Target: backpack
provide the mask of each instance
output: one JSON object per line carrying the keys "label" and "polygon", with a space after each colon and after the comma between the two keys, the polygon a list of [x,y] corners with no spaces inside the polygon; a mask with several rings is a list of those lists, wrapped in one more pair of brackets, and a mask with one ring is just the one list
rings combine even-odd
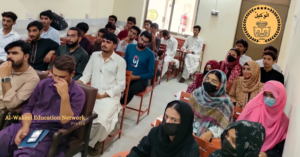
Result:
{"label": "backpack", "polygon": [[65,21],[63,17],[60,16],[53,12],[52,13],[52,18],[53,20],[51,24],[49,25],[52,27],[56,29],[57,30],[63,30],[67,28],[68,26],[67,22]]}

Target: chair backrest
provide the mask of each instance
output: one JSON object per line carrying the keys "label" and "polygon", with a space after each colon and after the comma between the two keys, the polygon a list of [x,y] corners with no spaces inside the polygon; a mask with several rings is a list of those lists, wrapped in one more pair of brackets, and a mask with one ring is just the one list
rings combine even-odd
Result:
{"label": "chair backrest", "polygon": [[165,53],[166,51],[166,49],[167,45],[163,44],[160,44],[159,52]]}
{"label": "chair backrest", "polygon": [[228,81],[226,83],[226,94],[229,94],[231,87],[233,83]]}
{"label": "chair backrest", "polygon": [[240,114],[241,112],[242,114],[243,109],[239,107],[234,106],[234,113],[233,118],[234,122],[237,120]]}
{"label": "chair backrest", "polygon": [[187,93],[183,91],[181,91],[180,100],[184,101],[188,103],[189,103],[189,99],[191,94],[189,93]]}
{"label": "chair backrest", "polygon": [[[88,117],[88,116],[92,115],[96,99],[98,91],[99,90],[95,88],[87,85],[82,84],[78,84],[83,90],[86,96],[85,104],[84,105],[80,116],[83,115],[84,117]],[[78,138],[82,140],[84,140],[85,128],[87,127],[81,127],[81,128],[75,131],[73,135]]]}
{"label": "chair backrest", "polygon": [[214,151],[218,149],[214,147],[212,147],[214,146],[210,143],[206,141],[205,141],[194,135],[194,137],[197,142],[199,146],[199,150],[200,154],[201,157],[207,157]]}
{"label": "chair backrest", "polygon": [[121,105],[125,105],[126,107],[128,93],[130,85],[132,75],[132,71],[126,71],[126,87],[124,93],[125,97],[124,104]]}
{"label": "chair backrest", "polygon": [[156,121],[154,125],[154,127],[160,126],[159,125],[163,122],[161,120],[157,119],[156,120]]}
{"label": "chair backrest", "polygon": [[66,45],[67,41],[67,38],[60,38],[61,44],[62,45]]}
{"label": "chair backrest", "polygon": [[124,58],[125,54],[125,53],[118,51],[116,51],[114,52]]}
{"label": "chair backrest", "polygon": [[159,60],[155,60],[155,66],[153,79],[151,80],[152,86],[153,90],[154,89],[156,80],[157,71],[159,63]]}
{"label": "chair backrest", "polygon": [[38,70],[35,70],[40,79],[40,81],[44,79],[48,78],[48,74]]}

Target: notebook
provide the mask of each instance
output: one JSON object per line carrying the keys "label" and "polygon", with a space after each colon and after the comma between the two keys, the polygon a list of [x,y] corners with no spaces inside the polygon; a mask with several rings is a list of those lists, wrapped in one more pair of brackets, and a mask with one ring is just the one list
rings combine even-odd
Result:
{"label": "notebook", "polygon": [[43,131],[42,133],[36,141],[36,142],[31,143],[27,143],[27,140],[31,137],[35,130],[31,132],[30,135],[29,135],[22,141],[18,147],[18,148],[29,147],[34,147],[48,134],[49,130],[43,130]]}

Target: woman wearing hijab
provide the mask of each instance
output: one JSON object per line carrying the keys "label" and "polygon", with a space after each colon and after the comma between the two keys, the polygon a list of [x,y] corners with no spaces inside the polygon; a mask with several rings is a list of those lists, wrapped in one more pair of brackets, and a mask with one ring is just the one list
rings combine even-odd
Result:
{"label": "woman wearing hijab", "polygon": [[266,131],[266,138],[261,150],[259,157],[282,157],[283,149],[286,137],[288,127],[289,123],[289,119],[284,112],[287,96],[286,91],[282,83],[275,81],[269,81],[264,84],[263,91],[261,92],[253,99],[248,103],[239,117],[238,120],[247,120],[261,123],[264,127]]}
{"label": "woman wearing hijab", "polygon": [[243,76],[241,77],[237,77],[234,81],[229,93],[231,100],[235,106],[242,108],[244,108],[248,102],[254,98],[262,89],[264,84],[260,82],[260,77],[261,73],[260,71],[260,67],[258,63],[254,61],[248,61],[244,64],[243,68],[242,73],[243,71]]}
{"label": "woman wearing hijab", "polygon": [[199,156],[199,145],[195,140],[192,133],[193,131],[193,113],[191,108],[186,102],[178,100],[170,102],[167,106],[165,110],[163,121],[158,127],[152,128],[148,135],[143,138],[138,146],[133,147],[130,153],[127,157],[194,157]]}
{"label": "woman wearing hijab", "polygon": [[219,138],[224,129],[227,128],[232,121],[233,111],[233,105],[231,101],[229,96],[225,94],[226,88],[226,75],[222,71],[216,70],[211,70],[204,78],[203,85],[195,90],[191,95],[190,99],[189,99],[194,115],[193,131],[195,135],[206,141],[210,141],[213,138]]}
{"label": "woman wearing hijab", "polygon": [[220,68],[220,63],[215,60],[211,60],[207,62],[204,68],[204,73],[199,74],[196,76],[196,80],[190,85],[188,87],[186,92],[189,93],[191,93],[196,89],[200,87],[201,87],[203,80],[204,76],[211,70],[218,69]]}
{"label": "woman wearing hijab", "polygon": [[231,48],[228,53],[225,61],[221,61],[220,64],[220,70],[224,72],[226,75],[227,79],[229,82],[233,82],[236,77],[241,76],[242,72],[242,67],[239,63],[239,61],[241,56],[239,49],[235,48]]}
{"label": "woman wearing hijab", "polygon": [[239,121],[229,125],[229,127],[225,130],[224,131],[221,136],[221,146],[222,148],[213,152],[208,156],[210,157],[258,157],[260,153],[260,151],[265,139],[265,129],[260,123],[247,121]]}

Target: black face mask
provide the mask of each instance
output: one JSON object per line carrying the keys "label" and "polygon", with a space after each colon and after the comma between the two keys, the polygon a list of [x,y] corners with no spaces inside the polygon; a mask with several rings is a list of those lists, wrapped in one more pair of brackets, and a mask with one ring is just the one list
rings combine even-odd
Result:
{"label": "black face mask", "polygon": [[228,141],[226,137],[225,137],[222,143],[222,149],[221,147],[222,152],[222,156],[227,157],[235,157],[237,156],[236,152],[236,148],[235,150],[229,141]]}
{"label": "black face mask", "polygon": [[207,93],[213,93],[217,91],[217,87],[209,82],[205,82],[203,83],[204,89]]}
{"label": "black face mask", "polygon": [[176,133],[179,127],[179,124],[167,123],[163,123],[163,129],[166,134],[170,136],[174,136]]}
{"label": "black face mask", "polygon": [[206,71],[206,69],[203,74],[204,74],[204,76],[210,71]]}
{"label": "black face mask", "polygon": [[234,56],[228,55],[227,59],[228,59],[229,62],[233,62],[237,59],[233,57]]}

